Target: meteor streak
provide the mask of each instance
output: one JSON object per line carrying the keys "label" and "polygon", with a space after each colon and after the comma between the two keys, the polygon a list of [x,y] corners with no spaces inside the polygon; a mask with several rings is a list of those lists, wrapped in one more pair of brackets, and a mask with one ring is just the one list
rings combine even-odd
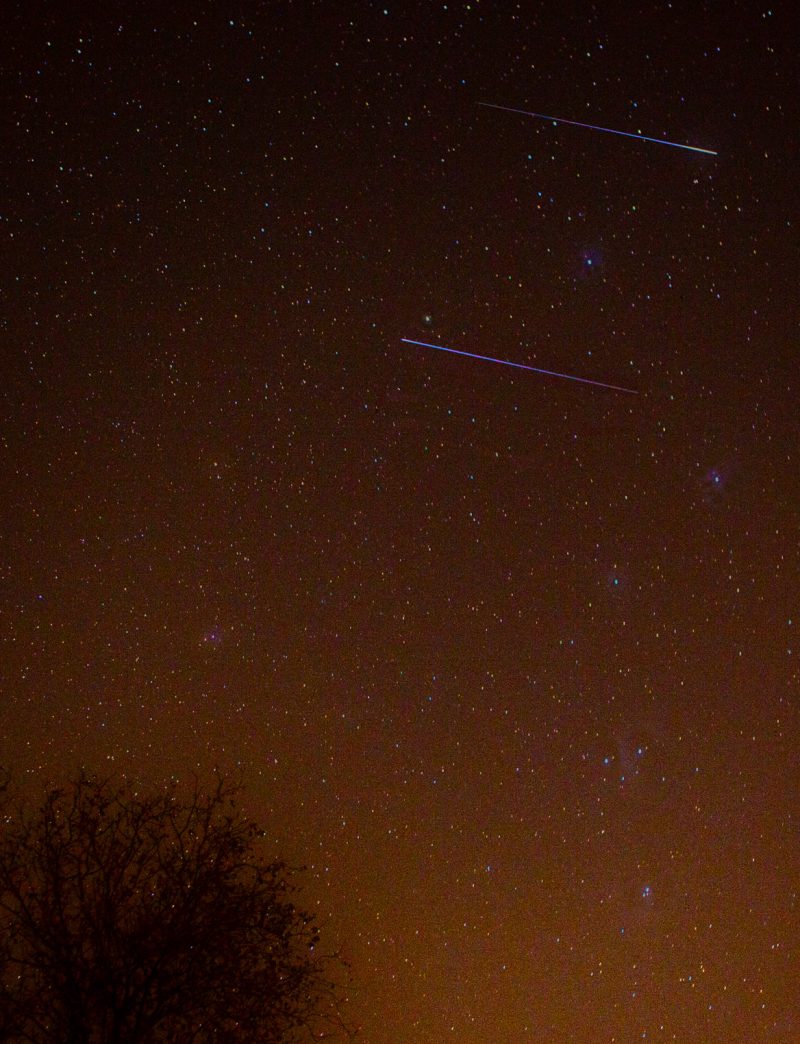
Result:
{"label": "meteor streak", "polygon": [[405,343],[431,348],[480,360],[506,365],[512,367],[587,384],[630,394],[638,394],[635,390],[589,379],[539,368],[511,361],[495,358],[406,338],[399,339]]}
{"label": "meteor streak", "polygon": [[514,113],[522,114],[556,123],[563,123],[603,132],[636,139],[643,141],[647,141],[696,152],[715,156],[719,153],[712,150],[681,144],[636,133],[622,131],[582,122],[556,117],[505,106],[479,102],[481,106]]}

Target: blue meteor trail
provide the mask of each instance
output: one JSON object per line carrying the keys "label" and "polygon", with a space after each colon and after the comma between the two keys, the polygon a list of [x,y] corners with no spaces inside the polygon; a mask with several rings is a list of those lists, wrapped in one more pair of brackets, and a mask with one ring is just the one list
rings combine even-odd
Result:
{"label": "blue meteor trail", "polygon": [[511,361],[480,355],[473,353],[401,337],[401,342],[435,349],[476,359],[506,365],[512,367],[587,384],[630,394],[638,394],[635,390],[572,375],[551,371]]}
{"label": "blue meteor trail", "polygon": [[499,105],[479,102],[479,105],[504,111],[526,115],[556,123],[563,123],[612,134],[667,145],[673,147],[715,156],[719,153],[712,150],[676,143],[662,139],[646,136],[636,133],[622,131],[581,122]]}

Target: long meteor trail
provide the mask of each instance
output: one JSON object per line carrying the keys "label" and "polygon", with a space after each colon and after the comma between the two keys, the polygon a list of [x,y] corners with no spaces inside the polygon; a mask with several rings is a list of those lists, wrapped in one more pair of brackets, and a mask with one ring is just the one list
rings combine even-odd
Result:
{"label": "long meteor trail", "polygon": [[410,339],[404,337],[399,340],[405,343],[434,349],[480,360],[491,362],[555,377],[631,394],[638,394],[635,390],[589,379],[539,368],[515,362],[486,356],[429,343]]}
{"label": "long meteor trail", "polygon": [[522,114],[544,120],[571,125],[617,135],[660,144],[704,154],[717,156],[718,152],[711,150],[673,142],[667,140],[599,126],[577,121],[489,103],[478,102],[479,105],[503,111]]}

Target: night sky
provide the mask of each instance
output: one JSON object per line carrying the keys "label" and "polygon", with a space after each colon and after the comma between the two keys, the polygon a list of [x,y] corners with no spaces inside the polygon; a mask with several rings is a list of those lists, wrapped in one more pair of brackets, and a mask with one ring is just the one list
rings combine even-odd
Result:
{"label": "night sky", "polygon": [[[275,851],[307,867],[307,897],[353,966],[352,1010],[366,1044],[800,1041],[800,534],[796,6],[790,3],[571,5],[567,3],[306,3],[12,4],[3,31],[2,339],[0,343],[0,761],[33,785],[86,768],[154,779],[241,770],[250,813],[267,824]],[[479,102],[531,110],[716,151],[715,157],[484,107]],[[403,337],[635,389],[636,396],[408,344]]]}

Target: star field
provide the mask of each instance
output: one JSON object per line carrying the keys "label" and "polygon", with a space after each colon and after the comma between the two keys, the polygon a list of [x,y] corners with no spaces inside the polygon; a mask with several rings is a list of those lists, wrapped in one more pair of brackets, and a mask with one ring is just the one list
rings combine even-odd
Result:
{"label": "star field", "polygon": [[[623,11],[534,3],[305,3],[11,6],[0,65],[7,112],[0,368],[0,761],[31,787],[83,767],[153,778],[242,771],[252,815],[267,825],[276,852],[307,868],[307,893],[353,970],[352,1012],[365,1044],[799,1041],[800,918],[798,433],[796,20],[790,5],[649,3]],[[530,110],[717,151],[707,156],[492,110],[479,102]],[[401,344],[402,337],[637,390],[634,396]]]}

